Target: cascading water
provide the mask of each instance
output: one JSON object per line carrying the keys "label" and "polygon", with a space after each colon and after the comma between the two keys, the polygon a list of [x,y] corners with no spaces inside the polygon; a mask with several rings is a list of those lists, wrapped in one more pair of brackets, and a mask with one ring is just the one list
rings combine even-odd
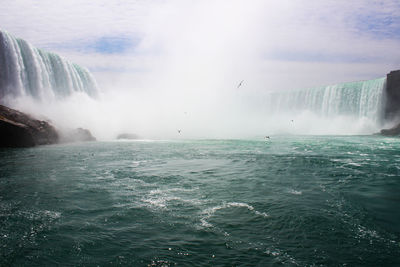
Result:
{"label": "cascading water", "polygon": [[386,83],[386,78],[378,78],[378,79],[356,82],[343,83],[334,85],[296,90],[276,92],[269,92],[264,98],[260,98],[256,101],[261,108],[260,113],[264,114],[264,126],[268,134],[361,134],[371,134],[377,132],[388,122],[384,120],[384,114]]}
{"label": "cascading water", "polygon": [[280,93],[275,92],[270,94],[267,99],[267,109],[271,112],[279,113],[284,112],[292,113],[294,112],[309,111],[324,117],[345,116],[360,118],[366,117],[376,122],[380,121],[382,117],[383,94],[386,78],[380,78],[373,80],[345,83],[323,87],[311,88],[306,89]]}
{"label": "cascading water", "polygon": [[[193,132],[193,136],[207,137],[210,132],[222,132],[225,136],[242,137],[276,134],[369,134],[377,132],[382,128],[384,115],[384,97],[386,77],[373,80],[338,84],[324,87],[268,93],[264,99],[261,94],[251,95],[244,93],[222,102],[217,102],[218,107],[213,113],[192,112],[190,122],[186,122],[186,133]],[[96,101],[89,97],[97,95],[96,83],[88,71],[63,59],[59,56],[36,48],[23,40],[15,38],[5,32],[0,31],[0,103],[6,102],[12,107],[33,114],[43,115],[64,126],[71,128],[83,126],[103,132],[105,122],[97,119],[110,115],[108,122],[120,117],[121,123],[113,128],[124,128],[128,125],[146,125],[159,124],[158,114],[155,122],[132,121],[132,116],[125,118],[126,110],[132,110],[137,114],[150,105],[136,105],[137,110],[133,109],[132,101],[124,104],[128,97],[119,95],[114,100]],[[204,127],[197,128],[202,120],[212,126],[212,131],[205,130],[200,134]],[[168,104],[169,120],[182,124],[180,117],[174,117]],[[165,132],[164,128],[155,130],[146,130],[146,126],[144,131],[153,132]],[[201,101],[195,101],[200,107],[209,108]],[[220,112],[220,106],[227,106],[227,113]],[[110,106],[115,110],[121,110],[116,114],[110,114]],[[104,134],[106,138],[115,134],[116,131]],[[44,105],[39,105],[36,100],[44,100]],[[148,103],[155,103],[152,95]],[[81,106],[85,106],[85,114],[81,112]],[[230,101],[235,104],[230,111]],[[47,100],[58,99],[50,104]],[[82,92],[85,94],[72,94],[75,92]],[[105,110],[101,117],[97,115]],[[156,112],[153,109],[146,113]],[[133,95],[128,96],[133,99]]]}
{"label": "cascading water", "polygon": [[26,41],[13,37],[4,31],[0,31],[0,101],[3,102],[5,97],[13,97],[26,96],[41,100],[46,100],[68,96],[74,92],[83,92],[94,97],[97,93],[97,87],[95,81],[87,70],[75,64],[68,62],[56,54],[43,51],[34,47]]}

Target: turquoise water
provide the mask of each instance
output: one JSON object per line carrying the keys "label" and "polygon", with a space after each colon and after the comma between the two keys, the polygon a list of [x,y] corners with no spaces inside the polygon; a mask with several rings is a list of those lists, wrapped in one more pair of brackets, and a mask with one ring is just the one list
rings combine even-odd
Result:
{"label": "turquoise water", "polygon": [[67,145],[44,146],[26,149],[0,149],[0,266],[219,266],[400,266],[400,139],[374,136],[299,136],[277,137],[268,140],[135,141],[131,142],[98,142]]}

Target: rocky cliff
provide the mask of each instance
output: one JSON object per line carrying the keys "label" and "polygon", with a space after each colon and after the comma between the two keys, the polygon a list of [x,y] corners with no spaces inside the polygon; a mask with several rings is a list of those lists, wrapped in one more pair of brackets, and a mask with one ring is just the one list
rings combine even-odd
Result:
{"label": "rocky cliff", "polygon": [[395,120],[399,120],[400,122],[400,70],[395,70],[397,71],[392,71],[388,74],[387,75],[385,93],[384,116],[385,120],[391,121]]}
{"label": "rocky cliff", "polygon": [[55,128],[47,122],[45,121],[35,119],[26,114],[10,108],[0,105],[0,147],[29,147],[38,145],[53,144],[58,142],[59,136]]}
{"label": "rocky cliff", "polygon": [[395,70],[387,74],[386,83],[384,94],[385,95],[384,110],[384,120],[388,122],[393,122],[396,124],[392,128],[388,129],[382,129],[380,132],[381,135],[388,136],[400,136],[400,70]]}
{"label": "rocky cliff", "polygon": [[96,139],[91,133],[88,129],[80,128],[62,132],[60,136],[60,142],[63,143],[79,142],[96,141]]}

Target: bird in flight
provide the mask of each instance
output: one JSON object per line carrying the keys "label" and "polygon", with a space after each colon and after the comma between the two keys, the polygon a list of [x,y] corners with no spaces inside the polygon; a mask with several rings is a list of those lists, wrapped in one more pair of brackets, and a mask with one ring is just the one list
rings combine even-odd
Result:
{"label": "bird in flight", "polygon": [[238,84],[237,88],[240,88],[238,87],[242,86],[242,83],[245,81],[243,80]]}

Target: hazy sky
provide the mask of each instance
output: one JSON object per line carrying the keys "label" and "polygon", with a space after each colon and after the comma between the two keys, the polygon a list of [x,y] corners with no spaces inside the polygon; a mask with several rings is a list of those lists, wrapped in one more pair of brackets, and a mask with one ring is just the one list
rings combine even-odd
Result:
{"label": "hazy sky", "polygon": [[[32,1],[24,0],[1,0],[0,11],[0,27],[13,35],[27,40],[38,47],[57,52],[71,60],[89,68],[94,74],[100,85],[106,87],[122,81],[140,85],[147,79],[159,79],[165,83],[175,83],[183,77],[189,83],[201,81],[207,83],[247,80],[247,86],[257,90],[297,88],[381,77],[390,70],[400,68],[400,2],[396,0],[377,1],[371,0],[332,0],[220,1],[161,1],[71,0],[67,1],[49,0]],[[169,77],[167,82],[163,80],[165,76]]]}
{"label": "hazy sky", "polygon": [[[122,132],[134,132],[144,136],[175,137],[179,128],[188,137],[238,137],[271,134],[274,123],[289,133],[297,132],[289,122],[294,118],[282,118],[262,112],[265,105],[263,95],[272,90],[288,90],[382,77],[391,70],[400,69],[400,2],[396,0],[379,1],[369,0],[223,0],[184,0],[135,1],[99,0],[42,0],[38,1],[18,0],[0,0],[0,28],[28,41],[37,47],[58,53],[70,60],[88,68],[92,72],[105,96],[96,103],[78,98],[73,98],[58,104],[46,105],[39,109],[41,113],[70,127],[86,127],[92,129],[97,137],[111,138]],[[352,130],[355,122],[337,123],[324,119],[319,123],[307,114],[297,114],[298,133],[359,133],[364,131]],[[26,110],[30,105],[23,103],[18,106]],[[318,126],[316,131],[310,131],[310,125]],[[244,83],[239,90],[237,86],[242,79]],[[32,104],[32,110],[37,109],[37,104]]]}

